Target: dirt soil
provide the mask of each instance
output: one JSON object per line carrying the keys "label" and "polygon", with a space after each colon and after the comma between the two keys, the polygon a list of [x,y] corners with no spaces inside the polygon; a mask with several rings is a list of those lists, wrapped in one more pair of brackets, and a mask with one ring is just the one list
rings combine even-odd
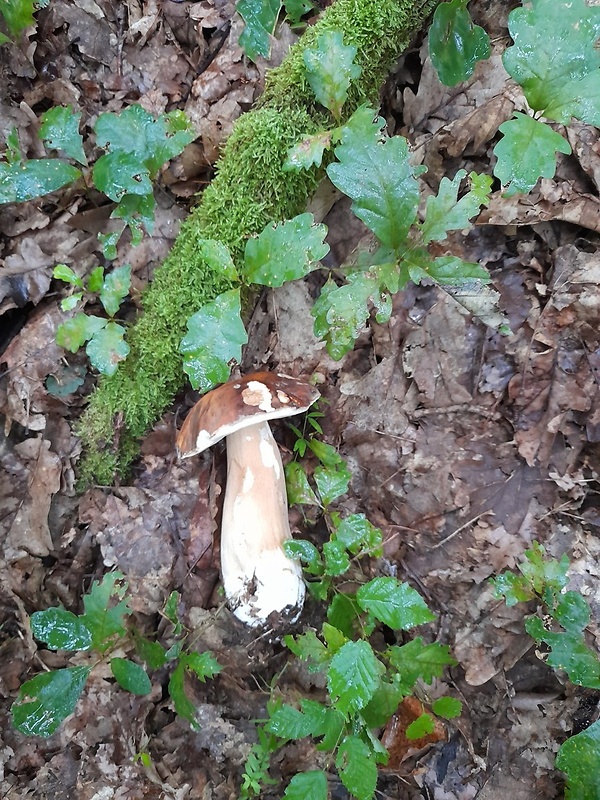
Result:
{"label": "dirt soil", "polygon": [[[513,334],[502,336],[481,324],[435,287],[411,287],[397,295],[390,324],[371,322],[352,353],[335,363],[311,334],[310,306],[317,286],[309,280],[263,294],[254,314],[242,368],[275,367],[292,374],[318,373],[325,399],[324,436],[347,459],[354,479],[340,509],[363,513],[384,532],[385,557],[365,567],[372,574],[395,574],[419,590],[438,617],[421,635],[449,645],[459,663],[426,690],[429,700],[447,693],[463,699],[464,713],[420,749],[408,749],[399,714],[384,733],[393,756],[378,783],[380,798],[454,800],[550,800],[564,796],[561,776],[552,767],[560,743],[596,719],[599,693],[573,686],[546,665],[522,626],[536,605],[508,607],[494,598],[488,578],[515,565],[535,539],[557,558],[566,552],[572,560],[571,587],[582,591],[593,608],[592,634],[600,644],[600,502],[598,468],[600,433],[600,145],[596,128],[575,124],[566,130],[574,155],[560,156],[555,178],[541,180],[531,195],[503,198],[499,189],[470,232],[452,235],[444,250],[488,267]],[[279,694],[290,703],[302,694],[320,698],[323,687],[294,664],[276,636],[255,637],[225,610],[219,592],[216,511],[223,477],[223,453],[178,463],[173,453],[176,428],[196,396],[188,391],[147,436],[130,482],[116,487],[95,487],[80,496],[75,489],[80,444],[73,431],[95,381],[83,353],[70,355],[54,344],[64,287],[51,276],[60,261],[89,272],[101,259],[97,233],[109,229],[111,205],[94,190],[77,188],[0,209],[0,282],[1,344],[0,409],[5,435],[0,446],[0,797],[87,800],[154,798],[227,800],[238,795],[240,775],[276,674]],[[36,118],[54,104],[72,104],[89,129],[101,111],[119,111],[135,101],[154,114],[180,107],[189,114],[199,138],[161,172],[155,230],[137,248],[122,240],[116,264],[132,264],[133,289],[126,315],[133,318],[140,293],[167,252],[195,196],[210,179],[220,147],[236,118],[260,95],[266,66],[249,64],[236,42],[242,27],[230,0],[126,0],[52,0],[20,47],[0,48],[0,124],[2,140],[16,125],[28,156],[40,155]],[[199,650],[211,649],[225,670],[206,684],[190,680],[187,690],[198,708],[199,732],[175,714],[166,691],[168,669],[154,673],[152,694],[138,698],[117,688],[106,666],[95,670],[74,714],[49,738],[26,738],[11,727],[10,707],[22,682],[43,670],[86,662],[86,654],[68,657],[35,645],[27,618],[33,611],[60,604],[79,614],[89,585],[115,566],[127,576],[138,630],[167,639],[172,632],[161,611],[171,590],[181,592],[180,612]],[[523,96],[503,70],[500,55],[507,43],[506,13],[517,4],[483,0],[470,5],[492,38],[494,52],[468,83],[449,90],[439,84],[420,36],[383,89],[382,108],[390,132],[408,136],[417,162],[425,164],[424,197],[460,168],[491,173],[498,126],[523,105]],[[330,267],[343,262],[366,233],[339,197],[325,218],[330,230]],[[304,741],[284,748],[273,760],[274,785],[263,797],[279,797],[292,774],[315,766],[320,755]],[[324,533],[292,508],[295,533],[319,543]],[[296,35],[284,24],[272,53],[277,64]],[[299,625],[319,627],[324,611],[310,602]],[[288,459],[295,437],[284,423],[274,429]],[[348,796],[332,774],[332,797]]]}

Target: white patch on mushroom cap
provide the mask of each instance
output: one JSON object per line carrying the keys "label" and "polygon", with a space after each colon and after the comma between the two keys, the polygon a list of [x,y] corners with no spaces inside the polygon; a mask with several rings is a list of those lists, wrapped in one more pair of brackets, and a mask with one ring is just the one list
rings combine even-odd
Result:
{"label": "white patch on mushroom cap", "polygon": [[269,413],[275,410],[272,404],[272,394],[270,389],[262,382],[252,380],[248,382],[247,386],[242,392],[242,396],[244,404],[256,407],[265,412]]}
{"label": "white patch on mushroom cap", "polygon": [[196,440],[195,454],[201,452],[205,450],[213,444],[212,440],[213,438],[211,434],[206,430],[204,429],[199,431]]}

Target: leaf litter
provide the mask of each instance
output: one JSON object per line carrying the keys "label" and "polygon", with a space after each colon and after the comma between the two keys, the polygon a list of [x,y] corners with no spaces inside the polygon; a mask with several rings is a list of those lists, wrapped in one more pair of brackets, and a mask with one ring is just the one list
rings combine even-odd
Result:
{"label": "leaf litter", "polygon": [[[516,564],[533,539],[544,543],[551,556],[572,553],[571,586],[584,594],[593,608],[592,632],[598,642],[600,598],[596,445],[600,438],[599,371],[600,264],[598,260],[600,151],[595,127],[573,124],[565,130],[574,155],[560,157],[558,171],[526,197],[496,194],[468,235],[452,234],[446,243],[452,255],[488,266],[513,334],[504,338],[480,326],[451,296],[434,287],[411,287],[394,298],[390,323],[370,321],[353,351],[336,363],[311,335],[310,298],[317,277],[275,290],[257,307],[244,368],[274,364],[298,373],[316,371],[326,401],[325,436],[349,462],[353,477],[346,508],[364,513],[384,530],[384,559],[377,568],[412,580],[440,619],[430,634],[448,643],[460,664],[430,686],[431,699],[455,689],[466,701],[463,717],[414,751],[388,726],[395,770],[381,773],[380,787],[389,797],[414,798],[423,790],[444,799],[560,797],[552,762],[557,746],[578,723],[591,701],[579,688],[566,685],[542,662],[523,628],[523,610],[495,601],[486,579]],[[278,642],[254,641],[221,610],[215,518],[223,481],[223,458],[178,466],[172,457],[176,418],[168,414],[143,443],[143,457],[129,486],[92,489],[79,499],[73,489],[77,444],[68,427],[76,422],[91,378],[63,397],[50,391],[47,377],[82,365],[53,344],[60,318],[50,279],[55,262],[84,266],[99,254],[95,236],[108,214],[70,195],[66,208],[55,195],[47,204],[26,203],[2,209],[1,313],[19,315],[1,357],[0,409],[7,434],[1,450],[3,473],[0,711],[0,787],[7,798],[160,797],[230,798],[254,735],[252,720],[264,716],[265,688],[288,659]],[[128,3],[127,14],[106,2],[56,0],[40,18],[27,51],[11,52],[9,68],[20,82],[21,107],[0,99],[3,118],[20,129],[24,149],[38,157],[30,120],[46,103],[85,103],[90,121],[102,111],[121,111],[134,98],[153,114],[178,104],[187,110],[200,137],[162,174],[179,203],[160,206],[156,229],[137,249],[122,241],[118,263],[132,263],[136,292],[142,289],[173,240],[188,198],[204,184],[233,122],[260,94],[266,64],[249,65],[237,44],[239,26],[230,3]],[[97,670],[74,715],[48,740],[26,741],[11,728],[8,711],[20,683],[41,667],[64,668],[65,654],[36,649],[26,629],[26,614],[60,603],[79,612],[83,587],[112,566],[127,574],[137,626],[146,634],[169,629],[160,613],[171,590],[180,590],[182,619],[195,631],[198,650],[211,649],[226,668],[212,683],[187,681],[202,727],[196,734],[174,713],[159,687],[142,699],[116,690],[109,671]],[[490,153],[500,125],[524,105],[523,95],[508,79],[497,51],[462,85],[449,90],[438,83],[423,43],[418,69],[405,60],[398,75],[412,80],[386,85],[389,124],[409,137],[430,194],[458,168],[490,172]],[[330,214],[332,258],[342,264],[363,233],[341,200]],[[274,762],[273,775],[284,778],[316,764],[314,751],[298,742]],[[323,691],[315,678],[291,663],[279,685],[284,696]],[[492,1],[480,4],[475,22],[505,36],[507,9]],[[304,531],[305,521],[292,510],[295,525]]]}

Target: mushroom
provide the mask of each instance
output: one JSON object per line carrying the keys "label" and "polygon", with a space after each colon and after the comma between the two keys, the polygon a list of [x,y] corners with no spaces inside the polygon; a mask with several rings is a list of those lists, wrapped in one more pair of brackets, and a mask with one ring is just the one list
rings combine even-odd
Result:
{"label": "mushroom", "polygon": [[207,393],[190,411],[177,438],[178,455],[183,459],[200,453],[226,437],[227,451],[227,479],[222,517],[221,546],[221,566],[225,595],[235,616],[249,626],[263,626],[273,612],[284,612],[293,622],[298,618],[303,604],[305,589],[300,564],[285,555],[282,544],[291,537],[284,472],[279,450],[269,427],[269,421],[305,412],[321,394],[310,384],[287,375],[265,372],[257,372],[228,382]]}

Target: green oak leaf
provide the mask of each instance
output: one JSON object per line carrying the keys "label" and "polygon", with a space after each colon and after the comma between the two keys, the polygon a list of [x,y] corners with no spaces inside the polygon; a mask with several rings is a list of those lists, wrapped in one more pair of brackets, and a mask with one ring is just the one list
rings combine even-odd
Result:
{"label": "green oak leaf", "polygon": [[128,587],[122,573],[116,571],[105,574],[101,582],[94,581],[90,593],[83,596],[85,613],[80,618],[92,633],[94,649],[104,652],[112,646],[115,637],[126,635],[125,618],[131,614],[127,601],[123,599]]}
{"label": "green oak leaf", "polygon": [[385,667],[376,657],[370,644],[363,640],[346,642],[337,652],[332,659],[327,674],[328,687],[334,707],[343,714],[354,714],[366,705],[372,698],[380,682]]}
{"label": "green oak leaf", "polygon": [[427,199],[425,220],[420,227],[424,243],[427,244],[432,241],[440,241],[446,238],[449,231],[456,230],[461,230],[469,227],[469,221],[478,214],[481,206],[487,204],[492,183],[491,176],[470,173],[471,189],[459,201],[457,197],[460,184],[467,173],[463,170],[459,170],[452,181],[445,177],[441,180],[437,196],[431,196]]}
{"label": "green oak leaf", "polygon": [[517,575],[509,571],[506,571],[495,578],[489,579],[494,588],[495,596],[499,599],[503,597],[507,606],[511,607],[520,602],[526,602],[532,599],[535,595],[528,580],[522,575]]}
{"label": "green oak leaf", "polygon": [[42,114],[39,135],[47,147],[56,150],[61,150],[79,163],[87,166],[87,159],[83,147],[83,140],[79,131],[79,127],[82,114],[79,112],[75,114],[70,106],[56,106]]}
{"label": "green oak leaf", "polygon": [[354,63],[358,48],[352,45],[344,45],[342,31],[326,31],[318,37],[315,48],[308,48],[304,50],[303,57],[308,82],[318,102],[330,111],[339,123],[342,108],[346,101],[351,82],[359,77],[362,71],[360,66]]}
{"label": "green oak leaf", "polygon": [[62,722],[73,712],[92,667],[77,666],[43,673],[26,682],[20,687],[18,697],[11,709],[13,724],[24,735],[48,737],[53,734]]}
{"label": "green oak leaf", "polygon": [[567,785],[565,795],[565,800],[598,800],[598,787],[600,783],[600,721],[596,721],[585,730],[569,738],[561,745],[556,758],[555,766],[567,774]]}
{"label": "green oak leaf", "polygon": [[78,616],[62,608],[57,607],[35,612],[30,617],[32,635],[37,639],[45,643],[53,650],[82,651],[88,650],[92,645],[92,635],[89,629]]}
{"label": "green oak leaf", "polygon": [[271,40],[282,5],[281,0],[239,0],[236,6],[236,10],[245,22],[245,27],[239,38],[239,44],[250,59],[256,63],[259,56],[269,58],[271,47]]}
{"label": "green oak leaf", "polygon": [[205,392],[228,379],[230,372],[229,361],[240,361],[242,348],[247,341],[247,334],[241,319],[240,289],[234,288],[221,294],[213,301],[206,304],[188,320],[187,326],[188,330],[180,345],[180,351],[183,355],[183,368],[188,376],[193,387]]}
{"label": "green oak leaf", "polygon": [[0,162],[0,204],[22,202],[40,197],[55,191],[76,180],[81,176],[81,171],[60,159],[32,159],[24,161],[16,161],[11,164]]}
{"label": "green oak leaf", "polygon": [[108,315],[112,317],[117,313],[123,299],[128,295],[131,283],[131,265],[123,265],[114,269],[105,277],[100,292],[100,300]]}
{"label": "green oak leaf", "polygon": [[583,596],[578,592],[574,591],[568,591],[563,595],[559,595],[557,605],[552,611],[552,616],[567,632],[575,634],[581,634],[584,629],[589,623],[591,615],[590,606]]}
{"label": "green oak leaf", "polygon": [[319,260],[329,252],[329,245],[323,242],[328,230],[324,224],[315,224],[313,214],[305,213],[279,224],[271,223],[256,237],[249,238],[245,250],[243,275],[249,283],[278,287],[287,282],[302,278],[318,265]]}
{"label": "green oak leaf", "polygon": [[503,55],[504,66],[513,79],[522,86],[529,105],[535,111],[543,112],[543,116],[568,125],[572,117],[596,126],[600,125],[600,52],[597,45],[600,34],[600,8],[589,4],[582,0],[535,0],[526,7],[514,9],[509,16],[509,30],[515,44],[506,49]]}
{"label": "green oak leaf", "polygon": [[86,347],[86,352],[92,366],[102,374],[109,376],[116,373],[119,363],[126,359],[131,347],[124,341],[125,329],[122,325],[109,320],[105,325],[90,338]]}
{"label": "green oak leaf", "polygon": [[429,51],[431,60],[441,82],[448,86],[454,86],[466,80],[472,75],[478,61],[486,59],[490,56],[490,41],[487,32],[482,28],[474,24],[466,7],[468,0],[454,0],[445,2],[437,6],[429,32]]}
{"label": "green oak leaf", "polygon": [[300,24],[302,16],[310,12],[316,5],[311,0],[284,0],[284,5],[286,13],[292,26]]}
{"label": "green oak leaf", "polygon": [[434,620],[435,616],[427,607],[423,599],[418,592],[406,583],[402,583],[393,577],[380,577],[372,580],[360,587],[357,593],[357,601],[363,610],[367,611],[383,623],[394,629],[408,630],[414,627]]}
{"label": "green oak leaf", "polygon": [[324,152],[330,148],[332,144],[334,131],[323,131],[316,134],[307,136],[290,149],[283,167],[283,171],[297,171],[303,169],[308,169],[313,166],[320,166],[323,158]]}
{"label": "green oak leaf", "polygon": [[85,342],[89,340],[106,326],[108,321],[105,319],[79,312],[73,318],[58,326],[56,334],[56,341],[58,345],[73,353],[77,352]]}
{"label": "green oak leaf", "polygon": [[560,135],[547,125],[523,113],[516,112],[512,119],[500,125],[499,129],[504,135],[495,147],[493,151],[497,158],[497,162],[494,168],[494,174],[505,187],[504,194],[509,197],[519,193],[528,193],[536,184],[540,177],[553,178],[556,167],[556,152],[571,154],[570,144]]}
{"label": "green oak leaf", "polygon": [[139,665],[133,662],[123,658],[116,657],[111,659],[110,663],[111,671],[119,686],[133,694],[140,695],[145,695],[150,693],[152,688],[150,680],[145,670]]}
{"label": "green oak leaf", "polygon": [[363,740],[354,735],[348,735],[340,742],[336,756],[336,766],[342,783],[357,800],[370,800],[373,796],[377,782],[377,764],[373,753]]}
{"label": "green oak leaf", "polygon": [[54,267],[52,275],[55,278],[79,287],[83,287],[83,283],[82,281],[71,268],[64,264],[59,264]]}

